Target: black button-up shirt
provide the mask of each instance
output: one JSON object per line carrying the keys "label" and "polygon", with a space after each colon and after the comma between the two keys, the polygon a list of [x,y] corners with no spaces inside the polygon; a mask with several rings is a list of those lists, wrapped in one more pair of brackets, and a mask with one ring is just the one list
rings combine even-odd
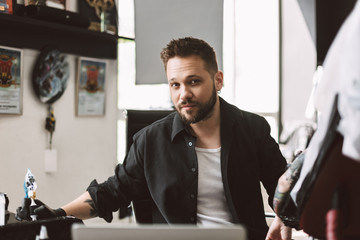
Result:
{"label": "black button-up shirt", "polygon": [[[175,112],[139,131],[134,137],[134,141],[123,163],[118,165],[115,170],[115,175],[100,185],[94,180],[88,188],[99,216],[108,221],[112,221],[112,212],[129,205],[131,201],[142,201],[151,198],[153,215],[158,217],[156,222],[179,223],[183,224],[196,223],[197,207],[198,169],[197,158],[195,150],[196,138],[190,134],[178,114]],[[270,127],[263,117],[239,109],[220,98],[221,124],[221,168],[225,195],[234,223],[241,223],[247,227],[249,239],[264,239],[268,228],[266,224],[260,182],[262,182],[269,195],[269,202],[271,206],[278,179],[285,170],[286,162],[280,152],[278,145],[270,135]]]}

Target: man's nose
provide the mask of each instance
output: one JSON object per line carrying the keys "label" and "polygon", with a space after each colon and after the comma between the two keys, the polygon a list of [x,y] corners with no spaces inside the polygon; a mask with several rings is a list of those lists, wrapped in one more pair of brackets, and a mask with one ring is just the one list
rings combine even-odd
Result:
{"label": "man's nose", "polygon": [[185,86],[181,87],[180,94],[181,101],[182,100],[184,100],[191,99],[192,95],[192,93],[190,89],[188,87]]}

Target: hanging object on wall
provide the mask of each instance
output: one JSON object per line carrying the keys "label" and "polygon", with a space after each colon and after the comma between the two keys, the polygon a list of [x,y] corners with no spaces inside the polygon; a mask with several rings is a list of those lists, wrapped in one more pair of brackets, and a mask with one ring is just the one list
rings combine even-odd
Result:
{"label": "hanging object on wall", "polygon": [[42,103],[48,104],[48,115],[46,119],[45,129],[49,131],[50,135],[49,145],[51,150],[52,146],[52,137],[55,130],[55,121],[54,110],[52,104],[60,98],[63,94],[67,86],[69,75],[69,65],[66,56],[54,47],[47,47],[41,51],[34,68],[33,73],[32,81],[34,90],[37,96]]}
{"label": "hanging object on wall", "polygon": [[49,131],[50,135],[49,146],[50,144],[50,149],[52,149],[52,137],[53,133],[55,130],[55,125],[56,121],[55,119],[53,107],[50,104],[48,111],[48,115],[46,119],[45,127],[47,131]]}
{"label": "hanging object on wall", "polygon": [[69,65],[65,55],[60,53],[56,48],[51,47],[47,47],[41,52],[39,57],[35,65],[33,73],[33,86],[36,94],[39,98],[41,102],[51,104],[60,98],[64,92],[66,88],[69,75]]}

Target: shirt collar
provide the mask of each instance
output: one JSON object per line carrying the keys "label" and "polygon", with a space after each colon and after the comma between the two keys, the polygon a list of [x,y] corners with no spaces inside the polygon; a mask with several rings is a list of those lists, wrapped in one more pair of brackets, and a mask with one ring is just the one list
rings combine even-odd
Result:
{"label": "shirt collar", "polygon": [[[229,105],[225,100],[220,97],[219,96],[220,103],[221,119],[221,123],[222,127],[226,127],[226,129],[231,128],[234,123],[234,119],[231,113],[231,111],[229,111]],[[175,138],[180,132],[185,131],[187,132],[187,127],[183,122],[178,112],[176,112],[173,122],[172,129],[171,137],[171,141],[174,141]]]}
{"label": "shirt collar", "polygon": [[220,97],[219,96],[220,104],[221,127],[231,128],[233,125],[235,121],[234,117],[234,113],[233,110],[231,110],[233,106]]}
{"label": "shirt collar", "polygon": [[175,137],[181,132],[186,130],[186,126],[183,122],[178,112],[176,110],[175,116],[173,121],[171,137],[171,141],[174,141]]}

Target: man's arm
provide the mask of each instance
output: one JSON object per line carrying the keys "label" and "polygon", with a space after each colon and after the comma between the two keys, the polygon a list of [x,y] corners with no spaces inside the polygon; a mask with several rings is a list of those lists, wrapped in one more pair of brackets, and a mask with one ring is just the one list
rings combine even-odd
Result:
{"label": "man's arm", "polygon": [[97,217],[98,215],[95,209],[93,200],[90,196],[90,195],[87,191],[84,193],[76,199],[66,205],[62,207],[61,208],[65,211],[67,216],[73,216],[75,217],[83,220],[91,218]]}

